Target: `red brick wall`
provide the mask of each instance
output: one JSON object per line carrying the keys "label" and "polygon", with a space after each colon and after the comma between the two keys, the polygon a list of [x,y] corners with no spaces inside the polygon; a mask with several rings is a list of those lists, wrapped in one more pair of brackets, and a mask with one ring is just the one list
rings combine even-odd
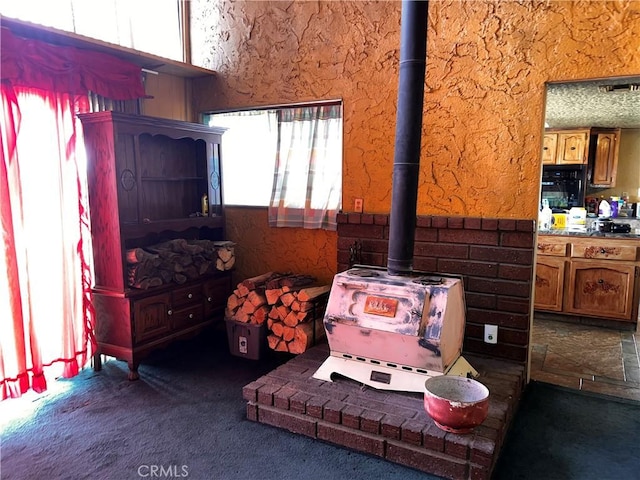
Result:
{"label": "red brick wall", "polygon": [[[464,347],[464,351],[526,363],[529,339],[530,312],[535,238],[534,221],[527,220],[427,216],[417,216],[413,265],[416,271],[462,275],[464,284],[467,312]],[[360,263],[367,265],[386,266],[389,229],[389,216],[385,214],[369,214],[345,213],[338,216],[338,271],[346,270],[350,263],[350,249],[356,242],[361,246]],[[494,345],[483,343],[484,324],[499,325],[498,343]]]}

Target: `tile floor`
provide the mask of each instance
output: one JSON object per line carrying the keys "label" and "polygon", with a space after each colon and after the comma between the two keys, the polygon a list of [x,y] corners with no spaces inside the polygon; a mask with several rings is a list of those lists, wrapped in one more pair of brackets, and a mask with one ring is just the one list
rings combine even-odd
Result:
{"label": "tile floor", "polygon": [[622,331],[587,325],[535,318],[533,323],[531,365],[531,379],[591,392],[640,401],[640,332]]}

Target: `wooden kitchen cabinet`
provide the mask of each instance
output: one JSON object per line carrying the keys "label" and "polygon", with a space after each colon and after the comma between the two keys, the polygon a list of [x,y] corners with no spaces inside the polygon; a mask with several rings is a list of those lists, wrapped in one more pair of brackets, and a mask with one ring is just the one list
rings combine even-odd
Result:
{"label": "wooden kitchen cabinet", "polygon": [[640,269],[640,256],[638,239],[629,238],[564,236],[553,235],[538,235],[534,306],[535,310],[615,320],[636,323],[638,315],[638,304],[640,296],[640,286],[638,280]]}
{"label": "wooden kitchen cabinet", "polygon": [[610,261],[574,260],[570,262],[568,276],[568,286],[566,311],[570,313],[609,318],[626,321],[635,321],[631,317],[634,310],[632,302],[634,297],[635,281],[638,266]]}
{"label": "wooden kitchen cabinet", "polygon": [[618,157],[620,129],[604,130],[599,129],[593,131],[592,140],[592,144],[591,163],[590,167],[591,173],[591,179],[590,184],[595,187],[615,187],[617,174]]}
{"label": "wooden kitchen cabinet", "polygon": [[160,243],[175,239],[221,241],[226,239],[221,176],[221,141],[224,130],[199,124],[112,112],[80,114],[87,153],[87,172],[94,261],[94,277],[93,296],[96,313],[96,329],[97,351],[94,359],[96,371],[100,369],[100,354],[108,355],[127,361],[130,379],[138,378],[138,366],[142,358],[154,350],[195,334],[214,322],[223,320],[224,307],[231,290],[231,271],[197,271],[194,276],[171,276],[161,285],[143,289],[130,282],[127,250],[149,248]]}
{"label": "wooden kitchen cabinet", "polygon": [[548,165],[553,165],[586,164],[588,160],[590,136],[590,129],[576,129],[564,130],[546,129],[543,137],[542,156],[542,163]]}
{"label": "wooden kitchen cabinet", "polygon": [[557,133],[547,133],[543,136],[542,157],[542,164],[555,164],[556,162],[557,149],[558,135]]}
{"label": "wooden kitchen cabinet", "polygon": [[568,242],[564,237],[552,236],[539,236],[536,249],[537,253],[537,259],[535,272],[534,309],[557,312],[562,311],[563,305],[564,283],[565,274],[566,258],[568,248]]}
{"label": "wooden kitchen cabinet", "polygon": [[587,160],[589,140],[589,130],[576,130],[574,131],[558,133],[558,137],[556,159],[555,163],[560,165],[567,164],[586,164]]}
{"label": "wooden kitchen cabinet", "polygon": [[565,267],[566,263],[565,258],[561,258],[550,256],[539,256],[536,264],[535,275],[535,285],[534,308],[540,310],[558,312],[562,311],[563,305],[563,287],[565,275]]}

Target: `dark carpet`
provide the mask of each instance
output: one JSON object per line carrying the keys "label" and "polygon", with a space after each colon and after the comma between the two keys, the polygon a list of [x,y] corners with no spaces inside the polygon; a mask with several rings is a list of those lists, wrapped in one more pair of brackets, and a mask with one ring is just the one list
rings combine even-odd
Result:
{"label": "dark carpet", "polygon": [[[215,330],[189,341],[181,342],[151,356],[140,368],[141,380],[128,382],[126,364],[115,360],[106,362],[101,373],[86,369],[73,379],[58,381],[50,393],[31,400],[32,414],[12,419],[3,418],[0,448],[0,476],[3,480],[74,479],[97,479],[120,480],[148,478],[184,478],[200,480],[376,479],[423,480],[435,477],[370,456],[246,420],[242,387],[292,357],[268,351],[259,362],[229,355],[225,331]],[[533,383],[527,387],[495,471],[495,479],[618,479],[637,478],[640,471],[640,404],[578,393],[544,384]],[[6,416],[11,402],[26,402],[22,399],[0,402],[0,413]]]}

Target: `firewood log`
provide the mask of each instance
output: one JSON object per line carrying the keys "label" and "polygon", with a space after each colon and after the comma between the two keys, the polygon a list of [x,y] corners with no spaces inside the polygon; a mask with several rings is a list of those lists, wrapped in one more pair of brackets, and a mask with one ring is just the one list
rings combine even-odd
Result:
{"label": "firewood log", "polygon": [[274,335],[269,335],[267,336],[267,340],[269,347],[273,350],[275,350],[278,345],[278,344],[282,342],[281,338]]}
{"label": "firewood log", "polygon": [[309,311],[313,309],[315,305],[314,302],[308,301],[300,302],[302,301],[296,300],[290,306],[293,311],[300,312],[305,312]]}
{"label": "firewood log", "polygon": [[275,346],[274,351],[288,352],[288,343],[282,340]]}
{"label": "firewood log", "polygon": [[290,327],[294,327],[299,324],[299,320],[295,312],[291,311],[290,311],[283,320],[284,324]]}
{"label": "firewood log", "polygon": [[158,259],[158,255],[148,252],[141,248],[135,248],[126,250],[126,259],[128,263],[133,264],[139,263],[145,260]]}
{"label": "firewood log", "polygon": [[240,308],[240,309],[237,310],[232,318],[234,320],[244,323],[249,323],[250,319],[250,316]]}
{"label": "firewood log", "polygon": [[255,311],[257,306],[253,305],[250,301],[245,301],[240,309],[240,310],[248,315],[252,315]]}
{"label": "firewood log", "polygon": [[289,307],[293,302],[296,298],[294,294],[290,292],[284,294],[280,297],[280,301],[286,306]]}
{"label": "firewood log", "polygon": [[265,295],[261,293],[257,290],[254,290],[250,291],[246,298],[249,302],[253,304],[254,306],[259,307],[266,304],[267,302]]}
{"label": "firewood log", "polygon": [[308,275],[302,275],[286,274],[268,281],[266,285],[266,289],[272,289],[281,288],[285,286],[292,288],[300,288],[306,285],[311,285],[315,280],[315,278]]}
{"label": "firewood log", "polygon": [[271,279],[275,277],[282,275],[275,272],[267,272],[267,273],[246,279],[239,283],[238,288],[241,285],[248,290],[252,290],[258,287],[258,286],[262,286]]}
{"label": "firewood log", "polygon": [[298,291],[297,294],[297,299],[302,302],[310,301],[330,291],[330,285],[325,285],[325,286],[305,288]]}
{"label": "firewood log", "polygon": [[234,310],[238,308],[242,304],[244,300],[241,302],[239,297],[234,293],[233,293],[228,297],[227,302],[227,308],[230,310]]}
{"label": "firewood log", "polygon": [[283,305],[280,305],[276,307],[278,315],[278,319],[282,321],[283,321],[286,316],[290,313],[290,309]]}
{"label": "firewood log", "polygon": [[293,354],[299,354],[304,352],[314,344],[314,331],[315,333],[315,338],[316,342],[325,336],[323,321],[317,321],[315,322],[311,322],[299,324],[295,327],[294,338],[288,344],[288,351]]}
{"label": "firewood log", "polygon": [[236,294],[240,297],[246,297],[249,293],[252,290],[248,288],[248,287],[241,283],[237,285],[237,289],[236,289],[238,293]]}
{"label": "firewood log", "polygon": [[295,328],[284,325],[282,337],[284,341],[289,342],[293,340],[295,332]]}
{"label": "firewood log", "polygon": [[218,257],[225,263],[229,262],[234,255],[234,251],[230,249],[225,248],[221,248],[217,250]]}
{"label": "firewood log", "polygon": [[204,260],[206,261],[202,261],[199,265],[199,274],[202,275],[206,274],[208,272],[212,262]]}
{"label": "firewood log", "polygon": [[284,331],[284,324],[280,322],[274,322],[272,325],[271,329],[270,329],[273,334],[280,338],[282,338]]}
{"label": "firewood log", "polygon": [[224,270],[230,270],[235,264],[235,255],[228,260],[229,261],[224,262]]}
{"label": "firewood log", "polygon": [[174,281],[179,284],[184,284],[187,280],[187,276],[183,274],[179,273],[174,273],[173,278]]}
{"label": "firewood log", "polygon": [[251,323],[261,325],[267,320],[268,316],[269,307],[266,305],[262,305],[255,310],[252,316],[250,321]]}
{"label": "firewood log", "polygon": [[280,297],[283,293],[281,288],[277,288],[275,289],[266,289],[265,292],[265,296],[268,304],[270,305],[274,305],[279,301]]}

